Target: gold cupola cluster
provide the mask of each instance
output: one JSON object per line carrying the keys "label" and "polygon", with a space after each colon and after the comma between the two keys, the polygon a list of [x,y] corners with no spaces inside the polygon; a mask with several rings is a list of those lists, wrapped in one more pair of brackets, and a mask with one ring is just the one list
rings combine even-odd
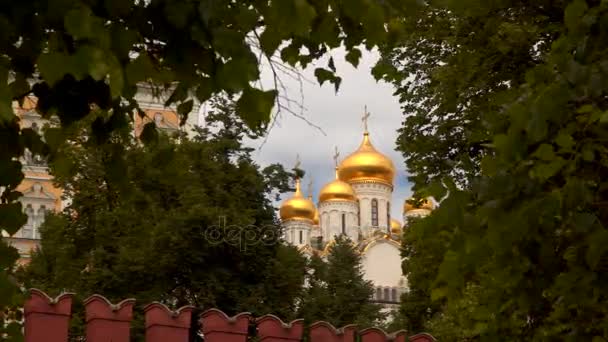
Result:
{"label": "gold cupola cluster", "polygon": [[362,143],[357,150],[344,159],[340,164],[338,174],[340,180],[351,183],[354,182],[366,181],[379,182],[392,186],[395,175],[395,168],[392,161],[387,157],[375,149],[370,140],[369,133],[365,131]]}
{"label": "gold cupola cluster", "polygon": [[309,199],[303,196],[301,191],[300,180],[296,178],[296,188],[294,196],[284,201],[280,207],[279,213],[282,221],[293,220],[300,220],[314,222],[316,209],[314,203]]}
{"label": "gold cupola cluster", "polygon": [[327,184],[320,190],[319,197],[319,202],[336,201],[356,201],[355,193],[351,185],[339,179],[339,170],[336,166],[336,172],[335,179]]}

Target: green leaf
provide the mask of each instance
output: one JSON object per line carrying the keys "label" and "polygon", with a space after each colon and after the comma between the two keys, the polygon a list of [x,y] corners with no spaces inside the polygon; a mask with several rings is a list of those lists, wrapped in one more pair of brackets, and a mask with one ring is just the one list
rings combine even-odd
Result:
{"label": "green leaf", "polygon": [[294,0],[293,2],[295,6],[295,15],[292,17],[293,21],[293,32],[298,35],[306,37],[308,35],[310,27],[312,20],[316,17],[316,12],[314,8],[305,0]]}
{"label": "green leaf", "polygon": [[282,40],[282,36],[277,32],[268,28],[263,31],[260,37],[260,46],[263,52],[269,57],[274,55],[280,44]]}
{"label": "green leaf", "polygon": [[154,122],[149,122],[144,125],[144,126],[142,131],[139,137],[144,144],[153,144],[157,142],[158,140],[158,132],[156,128],[156,126]]}
{"label": "green leaf", "polygon": [[68,33],[77,39],[92,38],[98,35],[100,30],[102,29],[102,25],[99,19],[93,15],[92,11],[87,7],[82,6],[82,7],[70,11],[65,15],[64,22],[64,26]]}
{"label": "green leaf", "polygon": [[103,80],[108,74],[110,70],[110,67],[108,63],[111,60],[106,56],[104,51],[98,48],[88,45],[82,45],[71,59],[74,65],[74,69],[77,79],[82,79],[86,76],[90,75],[94,80]]}
{"label": "green leaf", "polygon": [[431,300],[436,301],[444,298],[447,297],[448,293],[448,288],[446,287],[438,287],[440,288],[436,288],[431,291]]}
{"label": "green leaf", "polygon": [[218,71],[217,80],[219,86],[230,92],[237,92],[247,87],[249,83],[258,79],[259,77],[259,71],[256,57],[252,54],[247,54],[247,55],[237,58],[232,59],[220,67]]}
{"label": "green leaf", "polygon": [[21,169],[23,167],[19,161],[6,158],[2,158],[0,161],[0,180],[2,185],[6,186],[10,186],[14,188],[23,180],[24,175]]}
{"label": "green leaf", "polygon": [[428,194],[432,196],[436,199],[438,200],[445,196],[446,192],[447,194],[447,189],[443,184],[441,180],[435,180],[424,190],[429,193]]}
{"label": "green leaf", "polygon": [[608,231],[602,228],[590,235],[588,240],[589,246],[585,255],[587,263],[592,270],[595,270],[599,263],[602,257],[608,250]]}
{"label": "green leaf", "polygon": [[328,63],[328,67],[334,74],[336,71],[336,69],[333,57],[330,57]]}
{"label": "green leaf", "polygon": [[212,83],[211,79],[207,78],[203,78],[199,83],[199,84],[196,91],[196,96],[199,102],[199,103],[203,103],[211,98],[213,91]]}
{"label": "green leaf", "polygon": [[590,146],[585,146],[582,151],[582,156],[584,161],[590,162],[594,160],[595,158],[595,154],[593,150]]}
{"label": "green leaf", "polygon": [[553,160],[555,158],[555,154],[553,148],[553,146],[549,144],[541,144],[537,150],[535,151],[533,155],[540,160],[549,161]]}
{"label": "green leaf", "polygon": [[497,171],[498,171],[497,163],[495,157],[494,157],[490,155],[487,155],[482,158],[481,163],[481,168],[484,174],[488,176],[495,176]]}
{"label": "green leaf", "polygon": [[335,79],[335,75],[332,71],[322,68],[316,68],[314,72],[316,78],[321,86],[327,81],[331,82]]}
{"label": "green leaf", "polygon": [[14,98],[25,95],[26,94],[30,91],[30,86],[26,79],[23,77],[17,77],[14,81],[9,84],[12,93],[12,97]]}
{"label": "green leaf", "polygon": [[252,87],[247,87],[243,92],[237,103],[237,112],[248,127],[255,131],[259,130],[270,121],[270,117],[271,111],[274,105],[277,94],[276,90],[263,91]]}
{"label": "green leaf", "polygon": [[187,86],[184,82],[180,82],[173,90],[173,91],[169,97],[164,103],[165,107],[169,107],[175,103],[181,102],[185,101],[188,96],[188,90]]}
{"label": "green leaf", "polygon": [[583,114],[588,113],[594,112],[595,108],[593,105],[590,104],[586,104],[577,109],[577,113]]}
{"label": "green leaf", "polygon": [[371,72],[374,77],[376,80],[380,80],[393,74],[397,72],[396,68],[388,62],[381,59],[373,66]]}
{"label": "green leaf", "polygon": [[186,117],[189,115],[193,108],[193,100],[189,100],[179,104],[177,107],[177,111],[181,116]]}
{"label": "green leaf", "polygon": [[130,84],[135,84],[141,81],[143,81],[153,76],[155,72],[155,68],[152,62],[147,53],[140,53],[138,57],[134,60],[129,63],[126,67],[126,75]]}
{"label": "green leaf", "polygon": [[575,144],[575,142],[571,135],[564,132],[560,132],[556,138],[555,140],[556,144],[566,150],[571,150],[572,148]]}
{"label": "green leaf", "polygon": [[70,56],[55,52],[49,52],[41,55],[38,60],[38,67],[42,76],[42,78],[46,81],[52,86],[58,81],[62,79],[64,75],[70,73],[70,68],[72,61]]}
{"label": "green leaf", "polygon": [[571,2],[566,8],[564,13],[564,17],[565,23],[567,28],[573,30],[577,28],[581,23],[581,19],[587,10],[587,4],[585,0],[575,0]]}
{"label": "green leaf", "polygon": [[116,98],[122,95],[124,87],[124,83],[123,70],[121,66],[114,63],[109,71],[109,82],[110,90],[112,98]]}
{"label": "green leaf", "polygon": [[537,165],[529,172],[531,172],[530,177],[538,178],[542,180],[546,180],[552,177],[559,172],[566,163],[564,159],[560,157],[556,157],[549,162],[544,162]]}
{"label": "green leaf", "polygon": [[27,221],[27,217],[22,211],[22,206],[20,202],[14,202],[12,203],[4,203],[0,204],[0,231],[4,230],[7,233],[11,236],[17,232]]}
{"label": "green leaf", "polygon": [[362,55],[361,51],[357,48],[353,48],[346,54],[345,58],[349,63],[355,67],[358,67],[359,62]]}

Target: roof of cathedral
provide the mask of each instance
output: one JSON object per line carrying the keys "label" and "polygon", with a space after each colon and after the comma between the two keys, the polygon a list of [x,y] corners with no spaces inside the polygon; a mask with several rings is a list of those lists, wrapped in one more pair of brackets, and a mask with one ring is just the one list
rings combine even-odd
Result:
{"label": "roof of cathedral", "polygon": [[352,153],[340,163],[338,173],[340,179],[346,182],[369,181],[374,181],[383,183],[392,186],[394,177],[396,172],[392,161],[387,157],[375,149],[370,140],[369,133],[365,131],[362,143],[356,151]]}
{"label": "roof of cathedral", "polygon": [[396,240],[392,238],[389,234],[385,234],[381,236],[374,236],[369,238],[365,240],[360,243],[359,247],[361,251],[361,254],[365,254],[371,248],[375,245],[379,243],[388,243],[398,248],[401,248],[401,244]]}
{"label": "roof of cathedral", "polygon": [[338,178],[338,167],[336,167],[336,176],[334,180],[326,184],[321,190],[319,194],[319,202],[334,201],[356,201],[355,193],[351,185],[343,181]]}
{"label": "roof of cathedral", "polygon": [[403,226],[401,222],[395,219],[391,219],[390,226],[391,224],[391,233],[394,234],[401,235],[402,229]]}
{"label": "roof of cathedral", "polygon": [[283,202],[279,210],[280,216],[282,221],[291,220],[300,220],[313,221],[314,219],[316,209],[312,201],[307,198],[303,197],[300,187],[300,180],[296,178],[296,189],[294,195],[290,198]]}

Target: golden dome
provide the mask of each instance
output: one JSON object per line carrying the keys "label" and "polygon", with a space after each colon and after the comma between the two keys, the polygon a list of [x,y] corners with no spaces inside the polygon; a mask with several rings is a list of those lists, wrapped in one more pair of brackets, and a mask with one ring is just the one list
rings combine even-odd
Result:
{"label": "golden dome", "polygon": [[365,131],[363,141],[358,149],[343,160],[339,167],[339,178],[345,182],[360,181],[368,180],[381,182],[392,186],[395,173],[395,168],[391,160],[376,150],[371,143],[369,138],[369,134]]}
{"label": "golden dome", "polygon": [[316,209],[312,201],[304,197],[301,192],[300,187],[300,182],[298,178],[296,181],[296,190],[293,197],[283,202],[281,206],[279,211],[281,220],[304,220],[313,221],[315,214]]}
{"label": "golden dome", "polygon": [[313,219],[313,225],[315,226],[319,226],[320,222],[319,213],[317,209],[315,207],[315,211]]}
{"label": "golden dome", "polygon": [[336,168],[336,176],[335,180],[331,181],[322,188],[319,194],[319,202],[334,201],[356,201],[355,193],[351,185],[343,181],[338,178],[338,168]]}
{"label": "golden dome", "polygon": [[403,210],[404,213],[412,210],[419,209],[423,209],[431,211],[434,210],[434,205],[433,201],[429,198],[422,200],[420,205],[416,206],[407,201],[414,200],[414,198],[407,198],[404,203]]}
{"label": "golden dome", "polygon": [[402,223],[395,219],[391,219],[391,233],[401,235],[402,229]]}

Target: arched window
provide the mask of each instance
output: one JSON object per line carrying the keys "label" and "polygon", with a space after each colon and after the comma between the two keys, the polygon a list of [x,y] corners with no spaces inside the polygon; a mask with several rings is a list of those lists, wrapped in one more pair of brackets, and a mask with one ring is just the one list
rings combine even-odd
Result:
{"label": "arched window", "polygon": [[371,204],[371,216],[372,226],[377,227],[378,225],[378,203],[377,199],[372,199]]}
{"label": "arched window", "polygon": [[397,295],[397,291],[394,287],[391,291],[391,299],[393,302],[397,302],[398,300]]}
{"label": "arched window", "polygon": [[390,233],[391,229],[391,224],[390,207],[390,202],[387,202],[387,211],[386,209],[387,225],[388,233]]}
{"label": "arched window", "polygon": [[345,216],[345,213],[342,213],[341,218],[341,224],[342,234],[346,234]]}
{"label": "arched window", "polygon": [[25,213],[27,217],[27,221],[25,225],[21,228],[21,237],[26,238],[32,238],[32,233],[34,226],[35,214],[34,210],[30,204],[28,204],[24,210],[24,214]]}
{"label": "arched window", "polygon": [[301,230],[299,230],[299,243],[302,244],[303,242],[303,231]]}
{"label": "arched window", "polygon": [[386,301],[390,301],[389,290],[390,289],[386,288],[384,290],[384,300]]}
{"label": "arched window", "polygon": [[357,224],[360,228],[361,224],[361,217],[360,213],[361,213],[360,201],[357,199]]}
{"label": "arched window", "polygon": [[382,289],[379,287],[377,287],[376,290],[376,300],[382,300]]}

